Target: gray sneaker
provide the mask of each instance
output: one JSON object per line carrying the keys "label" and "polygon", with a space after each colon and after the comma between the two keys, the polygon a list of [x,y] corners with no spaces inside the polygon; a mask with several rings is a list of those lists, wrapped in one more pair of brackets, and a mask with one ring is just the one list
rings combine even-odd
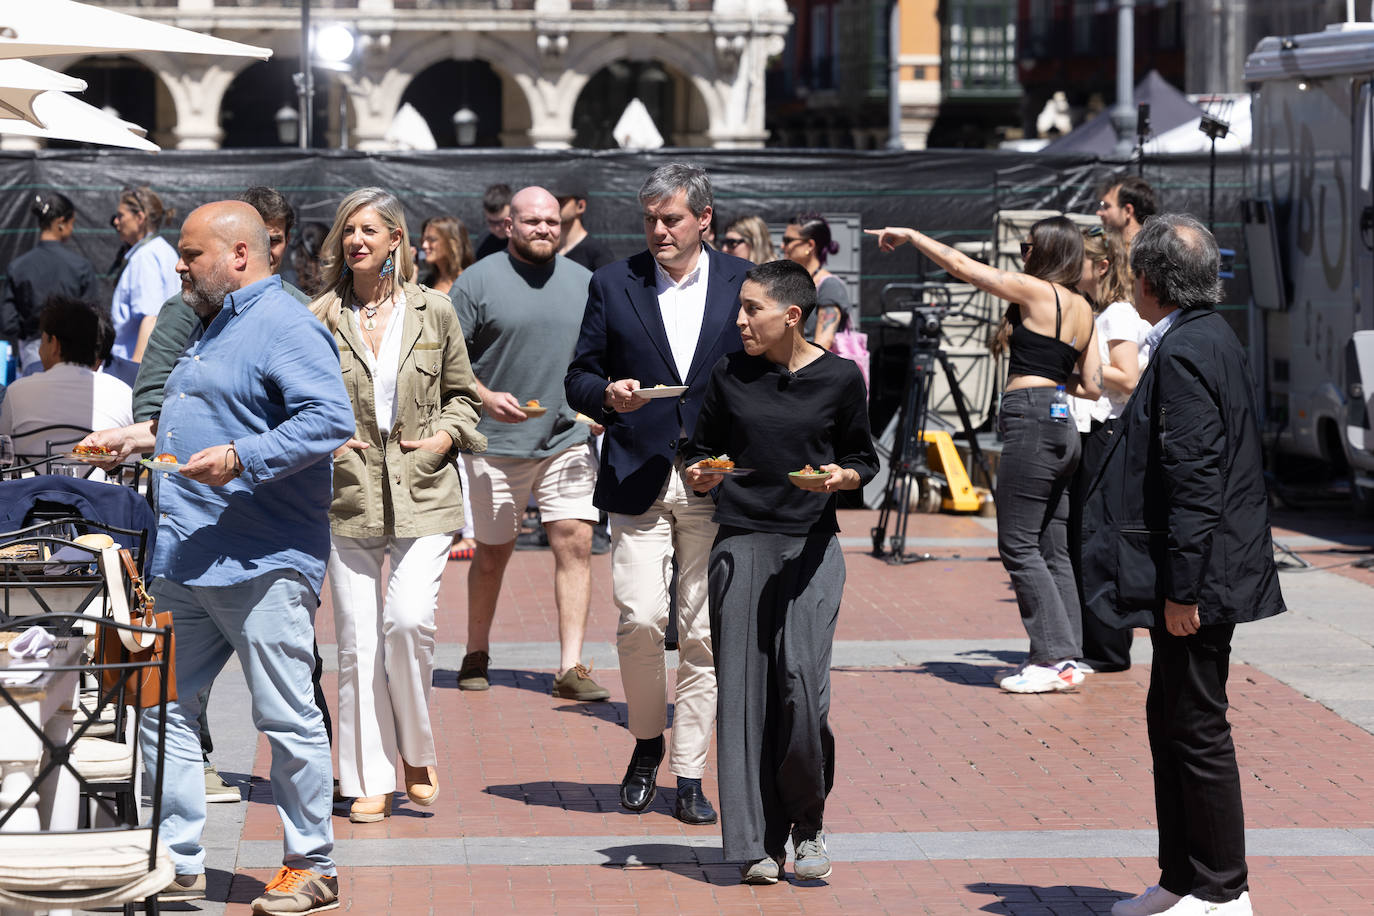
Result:
{"label": "gray sneaker", "polygon": [[818,832],[809,836],[804,836],[794,832],[792,836],[795,854],[794,865],[794,875],[799,880],[819,880],[829,877],[832,872],[832,866],[822,833]]}
{"label": "gray sneaker", "polygon": [[205,793],[206,803],[237,803],[243,800],[239,789],[228,785],[218,773],[214,765],[206,764],[204,768]]}
{"label": "gray sneaker", "polygon": [[753,885],[770,885],[778,883],[783,873],[782,865],[784,860],[782,856],[766,856],[760,860],[744,865],[741,869],[741,883]]}
{"label": "gray sneaker", "polygon": [[199,874],[177,874],[163,891],[159,891],[157,895],[159,902],[172,902],[187,901],[206,898],[206,878],[203,872]]}
{"label": "gray sneaker", "polygon": [[458,677],[458,686],[460,690],[471,691],[485,691],[490,688],[489,673],[490,656],[487,652],[479,650],[466,653],[461,664]]}

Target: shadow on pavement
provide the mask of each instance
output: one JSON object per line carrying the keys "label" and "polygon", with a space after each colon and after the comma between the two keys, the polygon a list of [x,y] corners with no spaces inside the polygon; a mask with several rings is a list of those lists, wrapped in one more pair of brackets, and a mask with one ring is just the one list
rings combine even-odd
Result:
{"label": "shadow on pavement", "polygon": [[[566,781],[540,781],[528,783],[489,785],[482,790],[487,794],[532,806],[556,807],[571,812],[618,814],[632,817],[638,814],[657,813],[672,818],[673,793],[662,786],[649,807],[643,812],[632,812],[622,807],[619,798],[620,784],[581,783]],[[674,819],[673,824],[680,823]]]}
{"label": "shadow on pavement", "polygon": [[1044,886],[979,882],[965,886],[972,892],[1002,898],[979,908],[982,912],[1020,916],[1042,916],[1085,916],[1089,914],[1109,914],[1113,904],[1120,900],[1127,899],[1132,895],[1104,888],[1072,885]]}
{"label": "shadow on pavement", "polygon": [[[957,653],[962,657],[968,657],[970,661],[942,661],[924,662],[912,668],[915,673],[930,675],[955,684],[998,689],[999,679],[1011,673],[1010,669],[1022,665],[1026,659],[1026,653],[997,650],[976,650]],[[992,662],[987,664],[978,662]]]}

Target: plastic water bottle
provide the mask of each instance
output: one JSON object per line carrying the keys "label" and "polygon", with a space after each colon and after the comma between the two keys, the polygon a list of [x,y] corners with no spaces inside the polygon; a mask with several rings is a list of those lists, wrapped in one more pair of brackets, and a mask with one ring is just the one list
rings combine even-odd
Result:
{"label": "plastic water bottle", "polygon": [[1050,416],[1052,420],[1062,423],[1067,423],[1069,419],[1069,402],[1065,386],[1059,384],[1050,406]]}

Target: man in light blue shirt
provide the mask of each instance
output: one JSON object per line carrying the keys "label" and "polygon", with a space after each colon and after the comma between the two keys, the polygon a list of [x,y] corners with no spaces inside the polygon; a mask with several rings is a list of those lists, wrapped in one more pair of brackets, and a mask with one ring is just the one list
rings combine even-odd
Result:
{"label": "man in light blue shirt", "polygon": [[[337,901],[337,877],[332,857],[332,765],[321,714],[312,697],[313,621],[329,548],[328,509],[332,495],[330,454],[354,433],[353,412],[344,388],[332,335],[270,273],[267,230],[256,210],[241,201],[221,201],[194,210],[184,223],[178,248],[183,297],[202,322],[167,380],[160,417],[132,426],[93,434],[87,441],[111,448],[122,457],[149,450],[178,457],[180,470],[157,473],[158,540],[149,569],[159,609],[173,611],[179,698],[169,704],[161,829],[176,865],[177,878],[162,896],[164,900],[204,897],[204,850],[200,843],[205,816],[198,696],[233,654],[239,657],[252,697],[254,721],[270,743],[272,792],[284,825],[284,868],[253,905],[254,914],[316,913]],[[148,715],[142,736],[148,767],[153,767],[157,723]]]}

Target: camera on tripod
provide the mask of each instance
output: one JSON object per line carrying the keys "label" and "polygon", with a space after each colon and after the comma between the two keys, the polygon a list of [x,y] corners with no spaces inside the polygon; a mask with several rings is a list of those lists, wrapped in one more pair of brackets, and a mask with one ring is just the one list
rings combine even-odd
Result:
{"label": "camera on tripod", "polygon": [[[908,329],[906,376],[889,456],[888,473],[878,524],[872,530],[874,555],[886,557],[890,563],[905,563],[932,558],[927,554],[909,554],[906,550],[906,535],[913,494],[937,497],[946,480],[946,475],[931,468],[927,456],[927,427],[931,412],[931,394],[937,371],[942,372],[952,401],[958,413],[973,461],[989,483],[991,478],[988,462],[977,441],[957,376],[943,345],[944,321],[952,315],[984,323],[985,317],[953,308],[949,285],[940,283],[888,284],[882,291],[884,321]],[[943,436],[954,464],[960,463],[948,435]],[[887,533],[891,522],[896,522],[891,536]]]}

